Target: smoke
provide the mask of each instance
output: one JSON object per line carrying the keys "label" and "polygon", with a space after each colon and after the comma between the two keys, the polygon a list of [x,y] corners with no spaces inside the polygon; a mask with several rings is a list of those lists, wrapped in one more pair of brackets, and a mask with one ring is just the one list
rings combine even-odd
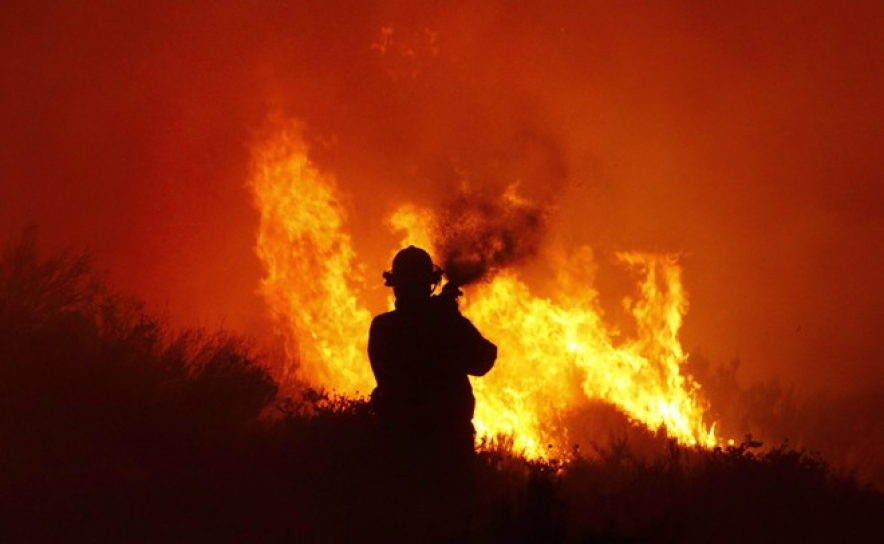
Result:
{"label": "smoke", "polygon": [[438,183],[443,193],[433,205],[436,225],[434,245],[440,256],[448,280],[455,285],[464,285],[489,279],[500,270],[520,264],[536,256],[545,238],[550,216],[554,214],[562,189],[567,185],[568,170],[561,148],[552,136],[544,136],[535,131],[525,131],[505,140],[502,149],[478,157],[471,163],[460,162],[457,168],[440,169],[444,174]]}
{"label": "smoke", "polygon": [[489,199],[474,193],[464,192],[456,195],[437,210],[436,250],[441,252],[443,268],[450,283],[459,286],[489,279],[500,270],[518,264],[538,253],[546,225],[546,215],[541,206],[525,200],[521,200],[511,192],[498,199]]}

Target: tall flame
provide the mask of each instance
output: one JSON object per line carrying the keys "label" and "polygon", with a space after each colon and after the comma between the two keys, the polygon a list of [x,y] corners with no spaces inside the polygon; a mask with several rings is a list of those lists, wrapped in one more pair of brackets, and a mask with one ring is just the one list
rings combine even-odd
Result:
{"label": "tall flame", "polygon": [[[536,296],[514,270],[506,270],[468,292],[461,309],[499,349],[498,363],[488,375],[473,382],[478,404],[474,422],[480,436],[511,435],[516,448],[532,456],[545,456],[549,443],[565,450],[569,444],[568,429],[562,427],[562,414],[592,398],[614,403],[629,416],[653,429],[664,426],[670,436],[685,444],[715,445],[714,431],[704,423],[698,384],[680,371],[687,357],[677,337],[687,305],[675,256],[644,253],[619,253],[618,259],[641,275],[640,298],[624,301],[636,324],[635,338],[622,339],[603,322],[596,295],[580,275],[592,254],[586,247],[574,258],[563,261],[555,293],[547,297]],[[283,131],[257,148],[251,185],[261,217],[256,250],[267,271],[260,288],[285,340],[289,363],[281,372],[281,380],[299,380],[348,395],[367,394],[374,384],[366,354],[367,331],[372,316],[364,303],[365,291],[351,240],[345,230],[345,216],[334,179],[311,165],[306,147],[295,132]],[[390,218],[390,227],[405,234],[403,241],[432,249],[430,230],[433,226],[433,213],[404,203]]]}
{"label": "tall flame", "polygon": [[366,361],[367,326],[372,316],[358,298],[361,285],[351,240],[344,230],[344,210],[336,196],[335,179],[323,175],[309,162],[304,142],[292,131],[283,131],[255,151],[255,168],[251,184],[261,216],[256,251],[266,270],[261,289],[272,315],[286,342],[286,350],[289,360],[282,372],[282,381],[295,378],[350,394],[371,392],[373,379]]}

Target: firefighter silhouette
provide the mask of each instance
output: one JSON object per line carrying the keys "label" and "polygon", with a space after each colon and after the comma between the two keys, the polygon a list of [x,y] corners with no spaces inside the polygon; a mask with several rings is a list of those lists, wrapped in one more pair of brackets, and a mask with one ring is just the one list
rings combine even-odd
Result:
{"label": "firefighter silhouette", "polygon": [[475,401],[468,376],[482,376],[492,368],[497,356],[497,347],[484,338],[470,321],[459,312],[456,298],[461,293],[449,283],[440,295],[432,296],[442,277],[442,270],[435,266],[427,252],[410,245],[395,256],[391,270],[384,273],[385,284],[394,289],[396,310],[376,316],[371,325],[368,351],[377,386],[372,395],[372,402],[382,424],[392,434],[400,434],[410,442],[420,441],[425,446],[455,455],[472,453],[474,436],[473,418]]}
{"label": "firefighter silhouette", "polygon": [[424,249],[408,246],[395,256],[391,270],[384,272],[385,284],[394,289],[395,310],[376,316],[371,325],[368,349],[371,366],[377,383],[370,400],[380,424],[382,441],[391,464],[387,484],[398,478],[407,495],[418,496],[406,509],[419,516],[420,500],[433,497],[427,504],[433,519],[445,519],[444,512],[451,514],[450,522],[462,523],[470,490],[475,431],[472,422],[476,402],[468,376],[483,376],[493,367],[497,356],[497,347],[482,336],[475,326],[460,313],[457,302],[460,290],[448,283],[439,295],[433,295],[444,274]]}

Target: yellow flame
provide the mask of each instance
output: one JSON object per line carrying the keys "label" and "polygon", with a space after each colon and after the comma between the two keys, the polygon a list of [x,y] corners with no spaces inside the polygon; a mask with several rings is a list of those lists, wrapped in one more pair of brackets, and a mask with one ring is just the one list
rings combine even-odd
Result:
{"label": "yellow flame", "polygon": [[[478,405],[474,422],[480,436],[512,435],[515,447],[532,456],[544,456],[550,443],[565,452],[569,446],[568,429],[562,427],[562,414],[590,399],[601,399],[619,406],[629,416],[653,429],[663,427],[682,444],[715,445],[714,430],[705,424],[697,384],[680,370],[687,357],[678,338],[687,303],[680,276],[681,270],[674,256],[623,252],[617,257],[641,276],[639,299],[624,301],[636,324],[635,338],[622,339],[605,325],[590,281],[591,250],[584,248],[573,259],[563,260],[557,290],[547,298],[536,296],[514,271],[505,270],[464,297],[463,311],[499,349],[498,365],[486,376],[473,382]],[[364,303],[365,284],[351,273],[358,266],[333,178],[318,171],[309,161],[306,148],[294,133],[284,131],[257,149],[252,185],[261,219],[256,251],[267,269],[261,290],[285,339],[290,365],[282,371],[281,380],[294,378],[348,395],[369,393],[374,384],[366,354],[367,332],[371,316]],[[412,244],[431,249],[432,213],[404,203],[390,218],[390,228],[404,233],[403,245]]]}
{"label": "yellow flame", "polygon": [[344,231],[344,211],[337,197],[334,179],[323,175],[309,162],[304,143],[292,132],[284,131],[255,151],[255,164],[251,185],[261,215],[256,250],[266,270],[260,289],[286,343],[289,362],[282,372],[282,380],[294,378],[314,384],[332,387],[349,394],[369,394],[375,382],[366,361],[367,326],[372,316],[356,296],[362,284],[350,238]]}

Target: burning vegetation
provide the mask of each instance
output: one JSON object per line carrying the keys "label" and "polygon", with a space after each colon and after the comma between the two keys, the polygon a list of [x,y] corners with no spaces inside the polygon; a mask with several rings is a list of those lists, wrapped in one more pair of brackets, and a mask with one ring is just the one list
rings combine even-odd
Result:
{"label": "burning vegetation", "polygon": [[[389,468],[374,441],[374,419],[368,404],[304,388],[279,387],[267,369],[268,360],[237,335],[196,330],[174,331],[134,301],[115,294],[91,270],[89,258],[73,253],[42,257],[32,233],[0,249],[0,437],[0,499],[0,532],[5,542],[49,543],[63,541],[144,543],[194,541],[257,542],[413,542],[406,538],[378,539],[378,520],[388,516]],[[783,446],[758,454],[750,444],[721,449],[687,448],[626,419],[609,404],[587,402],[568,422],[610,430],[612,438],[567,461],[532,460],[515,453],[511,440],[486,441],[476,460],[476,500],[468,542],[647,542],[877,542],[883,530],[884,495],[830,469],[821,458]],[[401,517],[397,534],[420,534],[421,522]]]}
{"label": "burning vegetation", "polygon": [[[520,196],[514,184],[497,200],[466,187],[437,209],[426,209],[404,202],[391,214],[390,228],[402,234],[401,245],[427,246],[444,265],[449,283],[470,286],[461,310],[500,347],[500,363],[492,373],[474,383],[477,401],[475,424],[481,438],[511,436],[517,449],[532,457],[565,456],[580,439],[563,422],[566,415],[588,401],[602,400],[616,406],[633,419],[655,430],[661,428],[684,445],[716,446],[713,423],[706,419],[700,386],[682,369],[687,357],[677,337],[687,305],[677,259],[674,255],[621,252],[616,257],[638,277],[638,295],[624,302],[635,322],[635,337],[625,337],[605,323],[587,270],[592,254],[586,247],[573,258],[558,257],[559,269],[549,296],[538,296],[514,266],[539,254],[546,217],[543,208]],[[353,397],[368,394],[374,386],[365,350],[367,327],[372,313],[366,304],[367,279],[347,226],[345,210],[333,176],[316,168],[298,131],[284,129],[257,147],[251,185],[261,217],[257,251],[267,270],[261,290],[286,342],[287,362],[280,373],[283,383],[295,380]]]}
{"label": "burning vegetation", "polygon": [[[466,291],[459,308],[501,349],[497,367],[473,386],[478,398],[475,512],[469,542],[880,542],[884,529],[884,397],[881,393],[882,230],[880,16],[878,6],[794,5],[565,3],[243,2],[43,3],[10,1],[0,18],[5,86],[0,212],[9,231],[36,220],[53,248],[89,244],[118,285],[146,302],[115,293],[77,251],[43,254],[32,231],[0,248],[0,542],[409,542],[422,539],[376,538],[398,468],[380,453],[375,408],[364,399],[374,386],[366,354],[368,323],[393,303],[379,278],[396,250],[410,243],[430,250],[451,284]],[[243,144],[270,109],[304,124],[280,126],[249,149]],[[268,309],[285,350],[264,354]],[[227,323],[235,332],[172,328],[195,323]],[[621,272],[612,290],[600,255]],[[687,286],[692,289],[692,320],[685,325]],[[414,519],[401,519],[403,531],[422,530]],[[163,319],[145,308],[166,307]]]}

